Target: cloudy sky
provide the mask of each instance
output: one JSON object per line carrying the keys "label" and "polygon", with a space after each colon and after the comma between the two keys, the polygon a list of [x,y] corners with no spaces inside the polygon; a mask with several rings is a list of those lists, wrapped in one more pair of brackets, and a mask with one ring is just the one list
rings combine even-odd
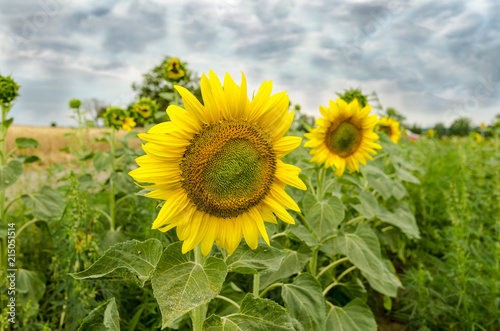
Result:
{"label": "cloudy sky", "polygon": [[12,111],[16,124],[47,125],[54,121],[61,126],[74,124],[67,106],[71,98],[87,99],[94,97],[121,107],[134,99],[131,83],[140,80],[142,74],[161,62],[163,55],[178,57],[188,62],[191,69],[199,74],[213,70],[221,77],[227,71],[239,82],[241,70],[246,74],[250,91],[257,88],[263,80],[273,80],[275,92],[287,90],[293,103],[300,103],[305,112],[318,116],[318,107],[335,98],[335,92],[352,87],[360,87],[367,95],[376,90],[383,107],[394,107],[408,118],[408,122],[428,126],[438,122],[450,123],[459,116],[471,117],[475,123],[491,122],[495,114],[500,113],[500,4],[499,0],[383,1],[290,0],[187,0],[181,1],[148,0],[0,0],[0,74],[12,74],[22,86],[20,98]]}

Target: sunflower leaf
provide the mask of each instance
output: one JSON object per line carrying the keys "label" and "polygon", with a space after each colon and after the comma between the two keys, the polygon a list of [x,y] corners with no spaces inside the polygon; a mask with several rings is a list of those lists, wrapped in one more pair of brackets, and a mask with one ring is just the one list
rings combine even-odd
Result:
{"label": "sunflower leaf", "polygon": [[51,218],[58,217],[61,215],[64,204],[63,198],[61,196],[58,191],[48,186],[43,186],[38,193],[32,194],[22,195],[21,197],[22,201],[32,212],[34,216],[40,219],[46,220],[50,220]]}
{"label": "sunflower leaf", "polygon": [[304,266],[310,258],[310,254],[311,250],[304,244],[297,250],[287,250],[287,254],[276,271],[262,275],[261,277],[260,288],[262,290],[273,283],[279,280],[287,278],[292,275],[301,272]]}
{"label": "sunflower leaf", "polygon": [[69,274],[76,279],[94,279],[98,278],[113,279],[133,279],[142,287],[149,278],[159,260],[163,246],[159,240],[152,238],[143,242],[132,240],[117,244],[108,249],[91,267],[79,273]]}
{"label": "sunflower leaf", "polygon": [[6,166],[0,165],[0,191],[2,191],[16,182],[23,172],[22,163],[16,160],[12,160]]}
{"label": "sunflower leaf", "polygon": [[163,253],[152,275],[151,279],[154,295],[158,302],[162,316],[162,327],[165,327],[179,317],[197,307],[203,304],[210,302],[220,291],[227,274],[227,266],[223,260],[215,257],[208,257],[203,264],[200,264],[189,260],[190,254],[182,254],[182,242],[175,242],[167,247]]}
{"label": "sunflower leaf", "polygon": [[273,301],[266,299],[256,298],[251,294],[247,294],[243,300],[241,306],[239,313],[229,315],[222,317],[215,315],[210,316],[204,323],[203,328],[206,331],[239,331],[243,330],[254,331],[293,331],[294,329],[292,320],[283,307]]}
{"label": "sunflower leaf", "polygon": [[116,331],[120,331],[119,318],[119,312],[118,312],[115,298],[112,298],[91,311],[83,321],[78,331],[82,330],[97,330]]}
{"label": "sunflower leaf", "polygon": [[377,331],[377,325],[373,314],[368,306],[360,299],[356,298],[343,307],[333,306],[328,313],[327,317],[326,328],[328,330],[350,330]]}
{"label": "sunflower leaf", "polygon": [[305,217],[308,223],[317,236],[319,240],[321,240],[333,234],[334,231],[342,221],[345,215],[344,210],[344,206],[341,200],[336,197],[330,197],[329,199],[325,199],[321,201],[317,201],[309,210]]}
{"label": "sunflower leaf", "polygon": [[282,288],[282,296],[288,311],[290,315],[301,323],[305,330],[324,330],[326,317],[325,309],[325,300],[324,300],[321,287],[316,278],[311,275],[306,273],[302,273],[296,278],[292,284],[284,284]]}
{"label": "sunflower leaf", "polygon": [[414,215],[402,208],[397,208],[394,213],[392,213],[383,207],[381,207],[378,213],[378,217],[382,222],[388,223],[397,227],[403,232],[410,238],[415,239],[419,239],[420,235],[419,231]]}
{"label": "sunflower leaf", "polygon": [[277,271],[287,252],[274,247],[260,244],[255,250],[250,249],[246,244],[240,244],[239,246],[232,255],[228,257],[226,262],[228,267],[228,272],[235,272],[243,274],[256,274],[262,272]]}
{"label": "sunflower leaf", "polygon": [[354,233],[345,233],[337,238],[337,244],[341,252],[348,257],[351,262],[359,269],[374,289],[383,294],[394,297],[397,292],[397,288],[403,286],[399,280],[382,259],[380,251],[380,245],[377,236],[368,225],[362,223]]}

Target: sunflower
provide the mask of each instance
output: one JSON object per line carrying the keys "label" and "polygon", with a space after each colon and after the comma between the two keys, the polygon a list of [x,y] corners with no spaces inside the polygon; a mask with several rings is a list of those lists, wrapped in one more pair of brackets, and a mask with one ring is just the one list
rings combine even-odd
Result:
{"label": "sunflower", "polygon": [[136,123],[133,118],[129,117],[127,117],[123,120],[122,125],[122,127],[123,129],[129,131],[127,132],[131,132],[131,129],[136,126]]}
{"label": "sunflower", "polygon": [[379,125],[376,130],[386,133],[393,142],[393,143],[397,145],[401,135],[400,124],[399,122],[392,118],[388,117],[383,117],[378,121]]}
{"label": "sunflower", "polygon": [[480,133],[476,132],[475,135],[475,139],[477,143],[480,143],[483,139],[482,135]]}
{"label": "sunflower", "polygon": [[374,131],[374,127],[377,122],[376,114],[369,116],[372,107],[368,105],[362,108],[356,98],[348,104],[343,99],[336,99],[336,103],[331,100],[329,104],[330,109],[320,105],[320,111],[323,117],[316,120],[317,127],[304,136],[310,140],[304,144],[304,147],[311,147],[310,155],[314,155],[310,161],[322,164],[327,168],[334,165],[336,168],[335,176],[341,176],[344,172],[346,166],[351,171],[359,171],[359,163],[366,164],[366,159],[373,160],[369,153],[377,154],[376,149],[381,149],[381,146],[375,142],[379,137]]}
{"label": "sunflower", "polygon": [[172,58],[169,63],[167,69],[167,77],[168,79],[176,81],[181,79],[185,74],[184,67],[183,65],[178,58]]}
{"label": "sunflower", "polygon": [[118,130],[123,127],[123,124],[127,116],[127,112],[123,109],[116,107],[109,107],[103,115],[106,126]]}
{"label": "sunflower", "polygon": [[141,98],[137,103],[132,106],[132,112],[137,120],[144,122],[149,122],[154,120],[154,117],[158,109],[158,105],[155,101],[148,98]]}
{"label": "sunflower", "polygon": [[171,121],[158,124],[139,137],[147,142],[143,147],[146,154],[136,159],[139,167],[129,173],[136,181],[155,184],[145,188],[154,189],[146,196],[166,200],[151,228],[166,231],[176,227],[178,238],[183,241],[182,252],[187,252],[200,244],[203,255],[209,254],[214,243],[232,253],[240,243],[242,236],[252,250],[257,247],[260,236],[269,244],[264,222],[276,223],[276,216],[286,223],[295,224],[285,207],[299,212],[299,207],[284,189],[286,184],[305,190],[307,186],[297,177],[301,169],[283,162],[279,159],[299,146],[301,142],[301,137],[284,136],[292,123],[295,113],[288,111],[289,99],[285,91],[271,96],[272,82],[264,82],[251,102],[248,98],[246,80],[242,73],[241,87],[237,85],[230,76],[226,74],[223,87],[215,73],[210,70],[209,79],[204,73],[200,81],[204,106],[184,87],[174,86],[181,96],[186,109],[172,104],[166,109]]}

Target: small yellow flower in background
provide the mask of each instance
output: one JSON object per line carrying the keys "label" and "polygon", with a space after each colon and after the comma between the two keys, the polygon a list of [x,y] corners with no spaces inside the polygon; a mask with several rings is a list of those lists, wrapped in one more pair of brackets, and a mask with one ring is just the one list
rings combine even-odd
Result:
{"label": "small yellow flower in background", "polygon": [[481,124],[481,129],[485,130],[486,129],[486,125],[483,121]]}
{"label": "small yellow flower in background", "polygon": [[174,80],[178,80],[183,77],[184,77],[185,73],[185,72],[181,63],[179,59],[177,58],[172,58],[169,63],[168,67],[167,68],[167,78]]}
{"label": "small yellow flower in background", "polygon": [[289,185],[305,190],[306,186],[298,177],[301,170],[295,166],[283,163],[280,159],[300,145],[301,137],[284,136],[294,119],[294,111],[288,112],[289,99],[285,91],[271,96],[272,82],[264,82],[251,102],[248,98],[246,81],[243,73],[240,87],[226,74],[223,85],[211,70],[208,78],[204,73],[200,81],[204,106],[185,87],[175,86],[182,98],[185,109],[175,105],[168,106],[167,112],[171,121],[158,124],[139,137],[148,142],[142,147],[147,154],[136,159],[140,167],[129,173],[136,181],[154,184],[145,188],[153,189],[146,196],[166,201],[151,228],[166,231],[176,227],[178,237],[183,243],[183,254],[200,244],[202,254],[209,255],[214,242],[232,254],[239,244],[243,235],[249,247],[255,249],[261,236],[269,244],[264,222],[277,223],[275,215],[283,221],[292,224],[294,220],[284,207],[300,212],[299,207],[285,191],[285,186]]}
{"label": "small yellow flower in background", "polygon": [[480,143],[483,139],[482,135],[480,133],[476,132],[475,134],[475,138],[477,143]]}
{"label": "small yellow flower in background", "polygon": [[435,135],[435,131],[433,129],[429,129],[427,132],[427,136],[431,138],[433,138]]}
{"label": "small yellow flower in background", "polygon": [[129,131],[127,132],[131,132],[131,129],[136,126],[136,123],[133,118],[129,117],[127,117],[123,120],[122,127],[123,129]]}
{"label": "small yellow flower in background", "polygon": [[401,136],[400,123],[394,119],[386,117],[382,117],[379,121],[379,125],[376,130],[386,133],[394,144],[398,144],[399,140]]}
{"label": "small yellow flower in background", "polygon": [[336,99],[336,103],[331,100],[329,104],[330,109],[320,105],[320,111],[323,117],[316,120],[315,124],[320,127],[314,129],[309,133],[304,134],[310,140],[305,143],[304,147],[311,147],[310,155],[314,155],[311,161],[320,164],[324,163],[325,169],[334,165],[336,168],[335,176],[340,176],[343,174],[346,166],[350,171],[359,171],[359,163],[366,165],[366,160],[372,160],[373,158],[370,153],[377,155],[376,149],[383,148],[375,142],[379,137],[374,131],[374,127],[377,123],[377,119],[376,115],[369,115],[372,107],[368,105],[362,109],[356,98],[348,104],[343,99]]}

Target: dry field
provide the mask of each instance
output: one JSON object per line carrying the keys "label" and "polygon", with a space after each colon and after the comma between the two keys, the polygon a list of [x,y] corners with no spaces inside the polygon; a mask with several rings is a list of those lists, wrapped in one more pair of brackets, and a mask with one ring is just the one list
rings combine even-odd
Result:
{"label": "dry field", "polygon": [[[78,145],[77,134],[77,130],[73,128],[63,127],[47,127],[18,125],[12,125],[9,129],[7,137],[7,150],[11,150],[15,145],[15,139],[21,137],[32,138],[37,140],[41,145],[35,149],[25,149],[16,151],[15,155],[23,154],[32,155],[36,155],[42,159],[40,165],[44,166],[57,163],[68,164],[76,160],[72,154],[59,150],[67,146],[74,147]],[[105,143],[99,142],[94,142],[95,138],[103,138],[105,132],[110,130],[106,128],[84,128],[83,132],[84,146],[92,146],[92,150],[96,151],[98,150],[105,151],[109,150],[109,146]],[[133,139],[129,141],[130,147],[136,148],[140,147],[140,139]],[[127,135],[127,131],[122,130],[117,133],[117,139]],[[64,134],[75,133],[75,136],[65,138]],[[140,131],[140,127],[137,131]]]}

